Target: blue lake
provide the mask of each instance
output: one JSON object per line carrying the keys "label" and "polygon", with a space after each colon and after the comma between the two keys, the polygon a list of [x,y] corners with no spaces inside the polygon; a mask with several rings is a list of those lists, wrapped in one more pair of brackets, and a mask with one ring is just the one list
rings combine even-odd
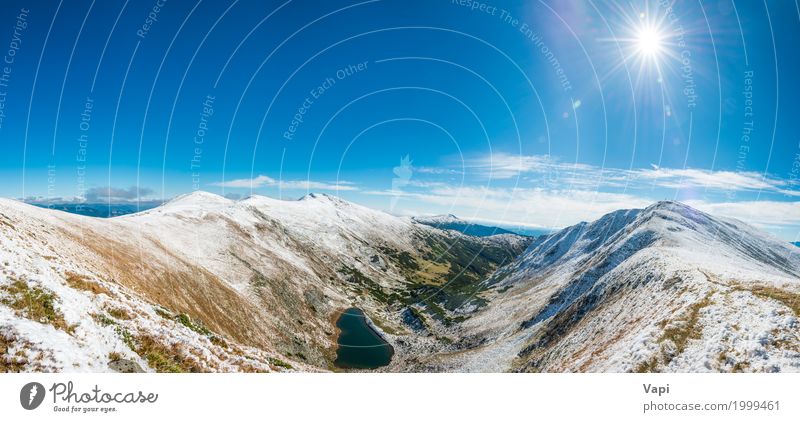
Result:
{"label": "blue lake", "polygon": [[393,347],[379,336],[369,324],[363,311],[357,308],[349,308],[343,312],[335,324],[340,331],[338,339],[337,358],[334,363],[335,367],[354,369],[373,369],[389,364],[394,352]]}

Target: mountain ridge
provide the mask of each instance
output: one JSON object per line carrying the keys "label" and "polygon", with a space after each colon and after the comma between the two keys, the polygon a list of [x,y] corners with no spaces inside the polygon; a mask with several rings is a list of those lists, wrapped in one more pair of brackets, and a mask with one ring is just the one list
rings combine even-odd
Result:
{"label": "mountain ridge", "polygon": [[[331,370],[336,346],[335,314],[349,307],[360,307],[397,353],[385,371],[800,371],[800,339],[797,334],[800,293],[798,249],[736,220],[714,217],[677,202],[659,202],[643,209],[614,211],[592,222],[583,222],[535,239],[508,234],[480,237],[440,229],[317,193],[290,202],[257,195],[236,201],[204,192],[181,196],[155,209],[107,219],[79,216],[0,199],[0,341],[6,369],[108,371],[129,360],[144,370],[222,371]],[[32,295],[47,300],[48,315],[37,316],[19,301]]]}
{"label": "mountain ridge", "polygon": [[[162,370],[139,355],[145,344],[168,350],[181,349],[170,356],[178,363],[191,362],[185,369],[242,370],[242,365],[257,370],[282,370],[277,360],[295,368],[331,369],[336,343],[332,317],[338,310],[358,304],[390,332],[406,331],[400,314],[411,306],[423,313],[428,327],[449,324],[456,317],[454,304],[473,299],[462,294],[480,290],[478,282],[525,247],[524,239],[481,239],[435,229],[327,196],[315,195],[294,202],[255,196],[236,202],[208,193],[192,193],[150,210],[104,220],[38,208],[15,201],[0,201],[3,256],[13,262],[4,269],[0,296],[11,305],[4,315],[16,323],[0,327],[0,337],[14,340],[22,354],[25,338],[37,338],[60,358],[68,348],[73,356],[84,344],[94,344],[97,350],[85,351],[100,362],[82,368],[104,368],[98,349],[119,354],[145,368]],[[40,335],[50,324],[32,332],[25,311],[14,310],[18,290],[37,291],[54,298],[51,306],[59,310],[66,297],[88,297],[100,305],[84,306],[86,313],[62,312],[68,324],[88,328],[68,334],[67,343],[59,345]],[[212,334],[187,342],[186,348],[153,327],[176,326],[170,318],[164,319],[155,309],[175,315]],[[237,350],[258,351],[261,355],[227,366],[205,357],[218,355],[232,363],[241,357],[229,354],[229,349],[206,342],[211,338],[222,339]],[[101,348],[93,331],[103,331],[92,314],[129,334],[129,345],[116,332],[106,333]],[[116,292],[109,300],[94,292],[76,291],[69,281],[72,274],[100,290]],[[106,308],[148,308],[129,319],[115,319]],[[68,369],[63,358],[36,364],[55,369]],[[127,296],[135,299],[136,305],[126,302]]]}
{"label": "mountain ridge", "polygon": [[[800,256],[788,245],[736,220],[716,218],[677,202],[660,202],[640,210],[618,210],[590,223],[579,223],[533,243],[514,262],[497,270],[487,282],[503,293],[489,298],[490,305],[480,310],[460,327],[465,337],[472,339],[468,346],[433,357],[426,364],[441,370],[471,371],[496,370],[529,371],[726,371],[747,369],[757,371],[798,370],[800,366],[799,340],[796,329],[800,283],[796,275],[800,264]],[[756,337],[763,340],[749,343],[743,339]]]}
{"label": "mountain ridge", "polygon": [[494,226],[489,226],[463,220],[451,213],[446,215],[438,215],[422,217],[412,217],[412,220],[419,223],[445,230],[454,230],[469,235],[481,237],[486,237],[495,235],[510,234],[524,236],[513,231]]}

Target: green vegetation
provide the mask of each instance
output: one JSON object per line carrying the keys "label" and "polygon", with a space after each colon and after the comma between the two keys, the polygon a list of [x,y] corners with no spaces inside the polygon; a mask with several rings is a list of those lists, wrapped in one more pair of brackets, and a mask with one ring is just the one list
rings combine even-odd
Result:
{"label": "green vegetation", "polygon": [[8,294],[0,299],[0,303],[4,304],[15,310],[17,315],[23,317],[42,323],[49,324],[72,335],[76,326],[67,324],[61,312],[57,309],[56,304],[57,298],[54,293],[38,287],[31,287],[24,281],[16,280],[8,286],[0,286],[0,290]]}
{"label": "green vegetation", "polygon": [[132,350],[136,352],[136,347],[133,336],[123,327],[118,326],[115,327],[115,331],[121,338],[124,344]]}
{"label": "green vegetation", "polygon": [[103,326],[105,326],[116,325],[117,323],[115,320],[105,315],[101,314],[91,314],[92,318],[99,324]]}
{"label": "green vegetation", "polygon": [[279,367],[287,369],[293,369],[293,367],[289,364],[277,358],[268,358],[269,364],[273,366]]}
{"label": "green vegetation", "polygon": [[201,322],[192,320],[188,315],[180,313],[173,318],[178,322],[195,332],[204,336],[211,336],[213,333],[204,326]]}
{"label": "green vegetation", "polygon": [[399,295],[394,293],[390,294],[386,293],[381,285],[365,275],[356,268],[351,267],[344,265],[340,269],[336,270],[349,282],[359,286],[366,291],[366,293],[382,303],[392,304],[399,299]]}
{"label": "green vegetation", "polygon": [[[115,331],[121,338],[124,344],[147,361],[151,368],[159,372],[202,372],[202,368],[196,364],[193,360],[187,358],[181,353],[178,345],[167,347],[149,335],[134,336],[126,329],[117,325]],[[108,358],[112,361],[116,360],[110,354]]]}
{"label": "green vegetation", "polygon": [[173,314],[167,310],[160,307],[155,307],[154,309],[157,315],[165,319],[173,320],[183,325],[193,331],[208,338],[211,343],[217,346],[225,348],[229,347],[228,343],[221,337],[217,335],[206,327],[201,321],[192,319],[191,317],[186,314],[181,313],[177,314]]}
{"label": "green vegetation", "polygon": [[[340,270],[351,282],[363,284],[373,297],[389,305],[398,304],[409,307],[416,305],[425,313],[446,326],[465,320],[465,316],[453,316],[452,312],[465,305],[471,305],[479,308],[488,303],[480,296],[488,287],[482,283],[495,269],[514,258],[514,252],[502,247],[463,238],[450,238],[442,236],[430,236],[418,239],[420,243],[419,253],[415,254],[386,247],[379,247],[381,251],[408,282],[406,289],[400,292],[392,292],[387,295],[380,287],[358,271],[348,267]],[[419,318],[425,320],[420,313]]]}

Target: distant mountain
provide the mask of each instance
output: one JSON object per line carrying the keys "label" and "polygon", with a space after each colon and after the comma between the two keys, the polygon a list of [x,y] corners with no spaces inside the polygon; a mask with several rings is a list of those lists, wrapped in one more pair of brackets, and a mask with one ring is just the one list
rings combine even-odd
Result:
{"label": "distant mountain", "polygon": [[469,222],[460,219],[452,214],[447,215],[442,215],[423,217],[413,217],[414,221],[444,230],[454,230],[468,235],[482,237],[491,236],[499,234],[515,234],[525,236],[535,236],[545,234],[547,231],[519,227],[512,230],[494,226],[488,226]]}
{"label": "distant mountain", "polygon": [[612,371],[671,372],[738,371],[800,371],[800,335],[797,329],[800,312],[800,253],[793,247],[739,221],[714,217],[676,202],[660,202],[642,210],[623,210],[610,213],[591,223],[581,223],[537,240],[511,264],[497,270],[487,283],[495,287],[494,294],[485,296],[489,304],[477,311],[459,327],[461,336],[470,341],[449,347],[446,353],[435,355],[418,364],[416,370],[576,372]]}
{"label": "distant mountain", "polygon": [[800,247],[800,242],[793,242],[792,244],[798,247]]}
{"label": "distant mountain", "polygon": [[32,205],[76,214],[94,217],[106,218],[130,214],[150,209],[160,205],[161,201],[149,201],[138,203],[120,203],[116,204],[98,203],[32,203]]}

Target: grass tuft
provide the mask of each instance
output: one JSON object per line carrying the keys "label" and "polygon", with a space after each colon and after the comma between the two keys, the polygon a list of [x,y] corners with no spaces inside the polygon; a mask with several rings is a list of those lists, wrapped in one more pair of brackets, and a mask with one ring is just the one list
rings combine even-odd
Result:
{"label": "grass tuft", "polygon": [[112,317],[119,320],[129,320],[133,318],[133,317],[130,313],[123,309],[119,308],[110,308],[112,309],[108,309],[108,314]]}
{"label": "grass tuft", "polygon": [[0,372],[7,373],[16,373],[23,372],[28,362],[24,355],[11,355],[10,350],[16,341],[13,337],[8,337],[4,334],[0,334]]}
{"label": "grass tuft", "polygon": [[56,308],[57,297],[53,292],[37,287],[32,287],[23,281],[17,280],[7,286],[0,286],[0,290],[8,294],[1,299],[0,302],[15,310],[17,315],[26,318],[45,324],[49,324],[56,328],[64,331],[69,334],[73,334],[76,326],[67,324],[62,313]]}
{"label": "grass tuft", "polygon": [[269,363],[274,366],[283,368],[288,369],[293,369],[293,367],[289,364],[279,359],[275,358],[268,358]]}
{"label": "grass tuft", "polygon": [[[661,336],[657,341],[661,346],[661,351],[649,359],[638,364],[633,370],[633,372],[644,373],[659,372],[659,367],[666,366],[676,357],[683,353],[688,345],[689,341],[693,339],[700,339],[702,335],[702,328],[699,324],[700,314],[703,308],[707,307],[713,303],[711,299],[713,292],[709,292],[704,298],[697,302],[690,305],[687,311],[682,318],[672,321],[664,321],[660,324],[664,331]],[[675,345],[675,350],[667,352],[663,344],[667,340]]]}
{"label": "grass tuft", "polygon": [[182,353],[178,345],[166,346],[152,337],[147,335],[143,335],[130,340],[135,344],[133,350],[140,356],[146,360],[151,368],[158,372],[169,373],[204,372],[204,369],[200,366],[192,359]]}
{"label": "grass tuft", "polygon": [[78,289],[96,294],[105,294],[110,297],[113,296],[112,292],[96,282],[88,280],[87,277],[71,272],[66,272],[66,281],[68,286],[74,289]]}

